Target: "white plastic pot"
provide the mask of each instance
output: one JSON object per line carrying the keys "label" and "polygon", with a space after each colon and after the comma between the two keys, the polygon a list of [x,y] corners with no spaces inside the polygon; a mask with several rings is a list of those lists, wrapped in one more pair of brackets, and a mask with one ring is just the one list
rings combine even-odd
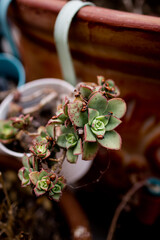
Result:
{"label": "white plastic pot", "polygon": [[[74,91],[74,87],[72,85],[65,81],[59,79],[45,78],[47,79],[43,79],[35,80],[24,85],[18,88],[22,96],[26,96],[33,93],[33,92],[43,88],[44,87],[51,88],[55,89],[58,94],[64,94],[68,95]],[[79,157],[76,164],[72,164],[70,163],[65,159],[64,163],[63,164],[61,172],[65,177],[67,179],[67,183],[74,183],[85,175],[91,166],[92,162],[93,161],[85,161],[81,159],[81,155]],[[9,94],[3,101],[0,106],[0,119],[6,119],[7,114],[9,107],[9,105],[13,98],[13,94]],[[11,155],[17,158],[21,161],[21,159],[23,155],[23,153],[16,152],[11,150],[7,148],[4,144],[0,143],[0,150],[8,155]]]}

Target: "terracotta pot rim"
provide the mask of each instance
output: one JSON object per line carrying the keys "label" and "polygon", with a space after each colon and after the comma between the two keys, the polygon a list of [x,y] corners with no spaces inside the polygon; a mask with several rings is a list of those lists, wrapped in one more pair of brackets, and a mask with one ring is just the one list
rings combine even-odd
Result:
{"label": "terracotta pot rim", "polygon": [[[120,27],[150,30],[151,31],[160,32],[160,24],[159,17],[154,16],[142,15],[135,13],[124,12],[122,11],[109,9],[101,7],[95,6],[87,6],[81,9],[80,9],[76,17],[80,20],[84,20],[88,22],[92,22],[97,24],[101,24]],[[35,1],[31,0],[16,0],[16,8],[20,8],[20,11],[24,11],[23,7],[30,8],[36,11],[40,10],[52,12],[55,14],[58,14],[62,7],[65,5],[66,1],[62,1],[56,0],[52,1],[50,0],[46,1],[38,0]],[[23,18],[22,14],[21,17]]]}

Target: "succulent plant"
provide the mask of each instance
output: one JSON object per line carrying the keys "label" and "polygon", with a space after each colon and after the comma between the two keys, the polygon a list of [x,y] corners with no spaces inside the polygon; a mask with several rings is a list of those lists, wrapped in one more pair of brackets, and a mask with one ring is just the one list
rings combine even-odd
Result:
{"label": "succulent plant", "polygon": [[48,150],[49,143],[47,143],[43,141],[39,142],[40,141],[36,141],[36,143],[35,141],[31,147],[30,146],[30,151],[37,157],[43,159],[45,159],[50,156],[51,153],[49,149]]}
{"label": "succulent plant", "polygon": [[75,163],[77,161],[78,155],[82,154],[82,140],[78,135],[74,128],[69,126],[68,127],[62,126],[61,128],[62,134],[58,137],[57,142],[58,146],[63,147],[61,148],[66,148],[67,150],[66,154],[67,158],[70,163]]}
{"label": "succulent plant", "polygon": [[58,177],[58,178],[53,188],[50,189],[49,194],[49,198],[52,200],[59,201],[62,194],[62,192],[64,189],[66,185],[66,182],[63,176],[62,176]]}
{"label": "succulent plant", "polygon": [[105,79],[103,76],[99,76],[97,77],[98,81],[98,85],[101,86],[99,90],[103,91],[105,92],[105,96],[109,98],[118,97],[120,94],[119,88],[116,86],[114,81],[110,79],[106,80]]}
{"label": "succulent plant", "polygon": [[3,144],[8,144],[14,141],[17,133],[18,132],[17,129],[12,126],[12,122],[9,120],[0,120],[0,142],[5,143]]}
{"label": "succulent plant", "polygon": [[108,100],[100,91],[90,92],[90,95],[85,95],[88,99],[86,106],[86,110],[82,111],[84,105],[82,101],[78,100],[73,103],[70,103],[68,107],[69,111],[69,117],[73,125],[79,128],[84,128],[83,151],[83,158],[87,160],[88,159],[92,159],[92,154],[95,155],[98,149],[98,143],[105,148],[117,150],[121,148],[121,138],[119,134],[114,130],[121,122],[120,118],[122,118],[126,111],[126,104],[121,98],[115,98]]}
{"label": "succulent plant", "polygon": [[14,127],[18,129],[24,129],[29,126],[29,125],[31,122],[33,118],[34,117],[32,117],[28,114],[26,115],[21,115],[17,117],[13,117],[9,119],[12,121],[13,128]]}
{"label": "succulent plant", "polygon": [[64,177],[58,177],[53,171],[47,172],[46,170],[42,169],[40,172],[36,171],[31,172],[29,175],[30,180],[34,186],[34,191],[37,197],[45,194],[48,194],[49,198],[51,198],[58,201],[62,193],[62,189],[65,187],[65,182],[63,178]]}
{"label": "succulent plant", "polygon": [[[63,101],[57,108],[56,114],[50,119],[46,125],[39,128],[30,148],[31,153],[30,157],[25,156],[23,159],[23,163],[24,167],[19,170],[19,177],[22,182],[22,186],[30,185],[33,189],[37,197],[46,194],[50,199],[58,201],[66,184],[66,180],[60,173],[65,156],[70,163],[74,164],[78,161],[78,156],[81,155],[83,160],[92,160],[97,153],[99,146],[101,146],[108,149],[117,150],[121,148],[121,138],[115,129],[122,123],[121,119],[124,115],[126,111],[126,104],[124,100],[116,97],[120,94],[118,87],[115,84],[113,80],[107,80],[102,76],[98,76],[98,84],[88,83],[80,83],[75,90],[75,97],[69,100],[66,96]],[[32,119],[29,115],[23,116],[22,115],[18,118],[12,118],[13,125],[19,128],[24,128],[30,123]],[[62,155],[61,158],[57,156]]]}

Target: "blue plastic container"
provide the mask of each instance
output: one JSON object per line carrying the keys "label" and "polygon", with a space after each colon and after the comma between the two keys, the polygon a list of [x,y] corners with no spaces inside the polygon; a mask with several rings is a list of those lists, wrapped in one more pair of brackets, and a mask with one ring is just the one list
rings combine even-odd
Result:
{"label": "blue plastic container", "polygon": [[12,0],[0,0],[0,31],[1,37],[5,38],[6,42],[7,40],[12,50],[12,55],[7,53],[0,53],[0,77],[5,81],[7,81],[8,78],[14,81],[15,81],[15,85],[18,87],[22,86],[25,82],[25,71],[23,66],[20,60],[19,59],[19,53],[17,47],[14,42],[7,19],[7,14],[8,8]]}
{"label": "blue plastic container", "polygon": [[17,87],[18,87],[22,86],[25,82],[25,72],[22,64],[17,58],[13,56],[8,54],[2,54],[4,53],[0,54],[0,77],[2,77],[7,80],[9,78],[15,80],[17,80],[16,85],[17,83]]}

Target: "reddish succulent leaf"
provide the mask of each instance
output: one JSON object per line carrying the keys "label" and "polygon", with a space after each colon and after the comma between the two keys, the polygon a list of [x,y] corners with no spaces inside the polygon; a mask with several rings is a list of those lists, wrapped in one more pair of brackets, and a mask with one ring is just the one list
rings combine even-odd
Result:
{"label": "reddish succulent leaf", "polygon": [[86,124],[88,120],[88,116],[87,111],[83,112],[81,112],[81,110],[83,106],[82,102],[80,101],[76,101],[76,102],[68,104],[68,111],[69,117],[71,121],[74,125],[78,127],[82,127]]}
{"label": "reddish succulent leaf", "polygon": [[35,187],[34,190],[36,196],[38,197],[46,193],[45,192],[44,190],[40,190]]}
{"label": "reddish succulent leaf", "polygon": [[31,181],[34,185],[36,185],[38,180],[39,174],[39,172],[37,171],[33,171],[35,172],[31,172],[29,175],[29,177]]}

